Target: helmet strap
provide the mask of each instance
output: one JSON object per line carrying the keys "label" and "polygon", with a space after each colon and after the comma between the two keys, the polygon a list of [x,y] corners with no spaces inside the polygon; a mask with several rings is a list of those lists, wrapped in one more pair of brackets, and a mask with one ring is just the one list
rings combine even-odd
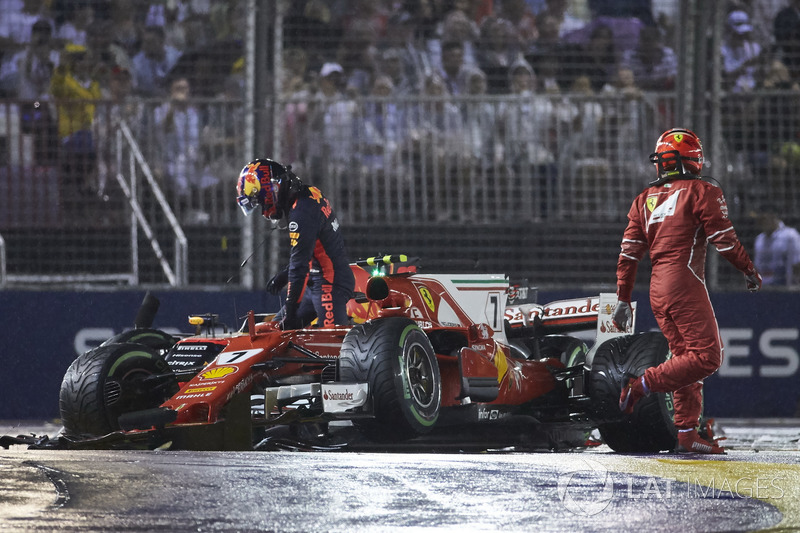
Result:
{"label": "helmet strap", "polygon": [[[699,179],[699,177],[686,171],[683,162],[680,152],[676,150],[672,150],[656,153],[649,155],[649,161],[657,166],[658,173],[659,177],[655,180],[649,183],[649,186],[659,185],[671,180]],[[668,164],[676,166],[673,170],[664,170],[664,167]]]}

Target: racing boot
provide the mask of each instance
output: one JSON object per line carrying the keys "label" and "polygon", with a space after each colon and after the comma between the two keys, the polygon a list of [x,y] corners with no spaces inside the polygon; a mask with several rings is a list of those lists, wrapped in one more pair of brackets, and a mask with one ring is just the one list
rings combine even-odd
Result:
{"label": "racing boot", "polygon": [[698,435],[705,440],[717,444],[721,441],[727,439],[722,429],[718,427],[713,418],[707,418],[701,417],[699,422]]}
{"label": "racing boot", "polygon": [[688,429],[678,429],[678,443],[675,449],[677,453],[724,454],[725,450],[714,442],[710,442],[701,438],[696,428],[690,428]]}
{"label": "racing boot", "polygon": [[649,387],[646,385],[644,376],[632,378],[628,381],[626,386],[622,389],[619,401],[619,409],[625,414],[632,414],[635,405],[642,397],[649,396],[650,392]]}

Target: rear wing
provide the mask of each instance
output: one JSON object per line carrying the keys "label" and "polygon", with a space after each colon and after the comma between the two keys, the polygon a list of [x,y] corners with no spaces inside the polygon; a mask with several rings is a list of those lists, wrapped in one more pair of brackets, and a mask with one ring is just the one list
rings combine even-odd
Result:
{"label": "rear wing", "polygon": [[597,330],[597,341],[600,342],[608,338],[622,334],[628,334],[635,331],[635,301],[632,305],[633,317],[627,331],[620,331],[613,324],[611,318],[616,302],[616,295],[612,293],[602,293],[598,296],[577,298],[556,301],[545,304],[532,304],[510,305],[506,307],[505,318],[509,337],[527,336],[582,331]]}

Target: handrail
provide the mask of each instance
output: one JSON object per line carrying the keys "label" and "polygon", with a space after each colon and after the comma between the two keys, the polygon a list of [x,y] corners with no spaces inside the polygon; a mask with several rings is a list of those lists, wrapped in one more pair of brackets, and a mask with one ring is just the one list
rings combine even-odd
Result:
{"label": "handrail", "polygon": [[7,269],[6,246],[5,241],[0,234],[0,288],[5,287],[7,280]]}
{"label": "handrail", "polygon": [[[126,122],[122,120],[119,124],[119,131],[125,139],[130,149],[131,165],[131,179],[133,185],[133,162],[137,162],[152,191],[153,195],[161,209],[175,236],[175,265],[173,270],[166,259],[151,226],[148,222],[132,188],[125,180],[120,170],[122,165],[118,165],[116,176],[118,182],[129,202],[137,221],[141,226],[171,286],[185,286],[188,282],[188,241],[166,198],[156,180],[149,165],[143,155]],[[135,241],[132,245],[135,249]]]}

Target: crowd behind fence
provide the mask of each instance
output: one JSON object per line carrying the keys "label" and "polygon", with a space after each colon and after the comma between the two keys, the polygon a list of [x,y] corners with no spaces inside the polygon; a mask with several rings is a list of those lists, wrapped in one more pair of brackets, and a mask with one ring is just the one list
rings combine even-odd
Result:
{"label": "crowd behind fence", "polygon": [[[345,228],[358,236],[353,249],[380,227],[385,241],[408,228],[481,228],[481,236],[531,232],[555,237],[537,241],[537,250],[498,249],[518,258],[518,271],[538,269],[591,284],[606,284],[616,256],[616,240],[631,200],[655,175],[647,160],[658,134],[677,125],[694,128],[706,142],[706,170],[723,188],[746,244],[752,243],[753,213],[769,205],[791,224],[798,220],[800,156],[800,18],[794,28],[786,2],[654,0],[646,10],[631,2],[483,0],[429,2],[425,0],[345,2],[335,0],[192,2],[135,1],[27,2],[0,0],[4,14],[0,27],[0,223],[9,274],[121,270],[141,259],[135,250],[179,235],[157,201],[161,190],[188,239],[189,282],[218,284],[238,262],[244,221],[233,199],[235,178],[250,157],[275,157],[330,197]],[[485,257],[485,245],[464,240],[442,244],[451,256]],[[119,177],[124,179],[154,236],[139,232]],[[276,37],[265,46],[266,66],[248,70],[248,46]],[[252,154],[245,124],[254,115],[262,147]],[[243,88],[261,75],[272,80],[251,102]],[[566,231],[602,235],[595,243],[565,239],[557,240]],[[608,261],[597,275],[574,264],[576,259]],[[255,6],[270,23],[247,34]],[[157,269],[133,277],[143,283],[164,282]],[[693,51],[694,43],[708,41],[708,57]],[[129,127],[132,142],[120,142],[120,124]],[[694,13],[701,26],[684,35],[693,22],[680,14]],[[128,162],[132,149],[141,155],[145,166]],[[144,170],[157,181],[157,192],[142,179]],[[719,287],[728,283],[723,275],[711,277]],[[699,99],[688,112],[685,99]]]}
{"label": "crowd behind fence", "polygon": [[[671,125],[675,99],[667,93],[648,93],[634,97],[610,94],[592,98],[582,94],[442,97],[295,99],[275,101],[264,112],[278,114],[284,152],[300,177],[321,188],[332,200],[343,225],[361,228],[379,226],[402,232],[407,227],[494,225],[497,232],[556,231],[566,223],[586,223],[582,231],[620,230],[631,200],[655,175],[647,157],[658,134]],[[0,139],[10,157],[0,168],[0,232],[35,230],[38,236],[26,242],[26,270],[42,258],[64,255],[69,258],[52,266],[55,271],[86,255],[86,270],[108,268],[92,263],[102,253],[77,237],[53,243],[46,238],[70,228],[107,237],[131,225],[130,208],[115,178],[117,172],[126,172],[125,146],[115,142],[121,119],[129,126],[181,226],[203,235],[204,229],[226,228],[232,240],[244,219],[234,201],[234,182],[245,160],[240,139],[242,101],[188,99],[184,110],[172,109],[171,124],[164,123],[171,102],[151,99],[129,102],[137,111],[119,115],[119,106],[110,101],[94,101],[98,144],[96,172],[80,184],[64,178],[64,162],[49,126],[30,101],[0,102]],[[769,203],[791,220],[800,195],[800,186],[795,178],[800,162],[800,150],[794,132],[800,130],[797,93],[774,91],[727,98],[723,153],[709,160],[705,172],[718,180],[731,204],[731,213],[749,239],[750,213]],[[166,223],[147,186],[137,187],[138,200],[157,230]],[[571,253],[551,242],[555,248],[533,250],[530,255],[566,257]],[[238,258],[231,252],[223,264],[209,266],[223,272],[208,279],[221,280]],[[472,256],[468,240],[450,254]],[[615,258],[615,244],[594,251]],[[106,251],[125,246],[112,242],[100,248]]]}

